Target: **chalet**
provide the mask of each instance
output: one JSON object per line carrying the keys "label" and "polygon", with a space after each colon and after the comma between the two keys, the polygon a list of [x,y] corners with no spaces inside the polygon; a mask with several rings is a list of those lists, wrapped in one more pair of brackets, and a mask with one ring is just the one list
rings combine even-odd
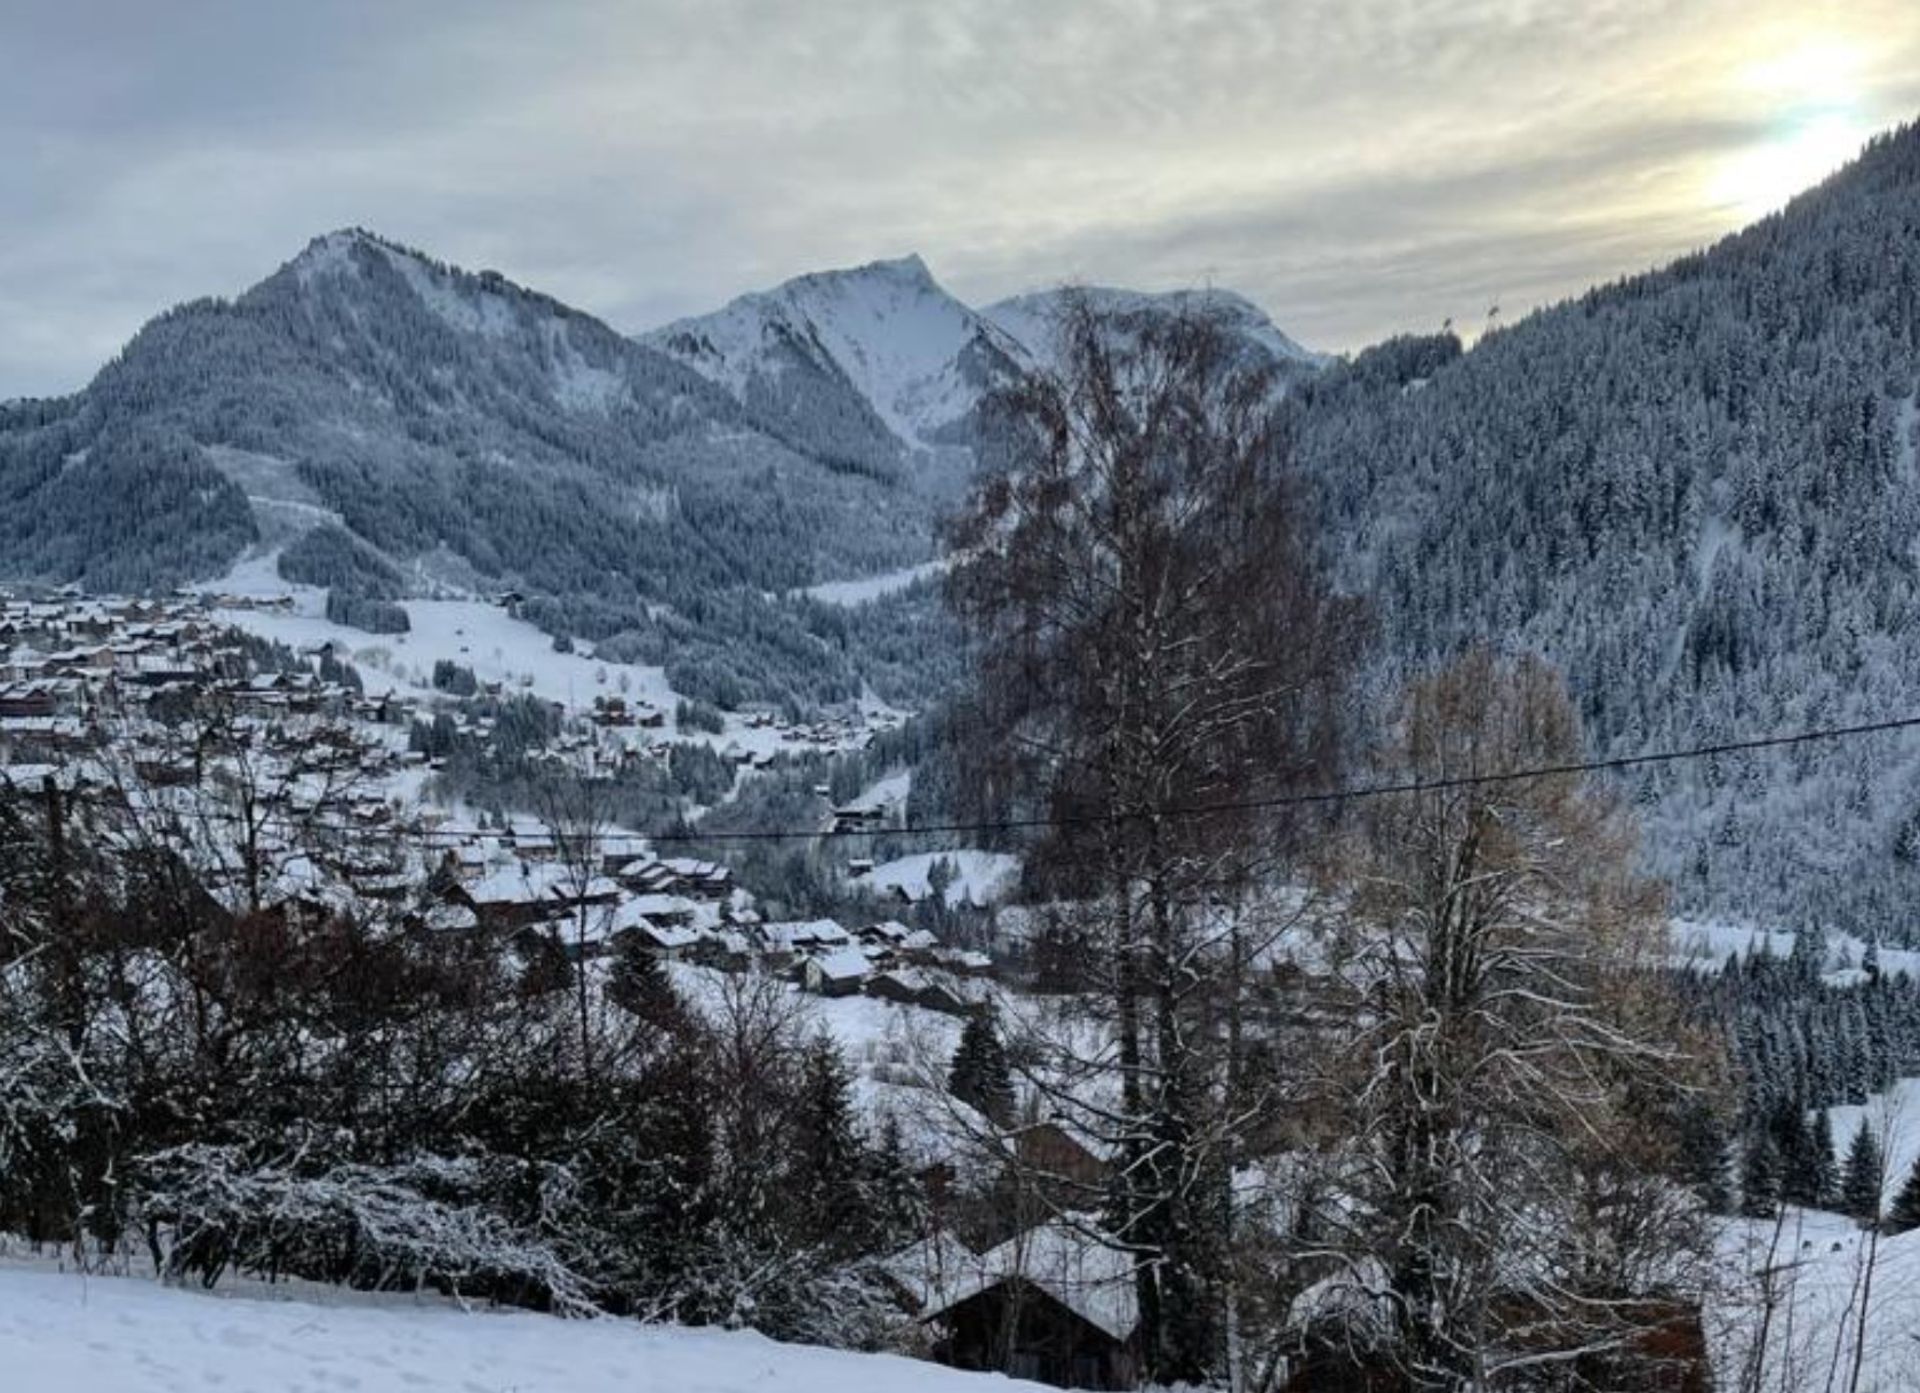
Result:
{"label": "chalet", "polygon": [[54,688],[46,684],[13,684],[0,688],[0,718],[47,718],[57,714],[60,706]]}
{"label": "chalet", "polygon": [[653,893],[635,896],[629,901],[635,912],[657,925],[675,927],[691,927],[699,914],[699,906],[693,901],[678,895]]}
{"label": "chalet", "polygon": [[480,926],[480,918],[471,907],[451,902],[442,902],[428,906],[418,913],[409,917],[409,924],[431,933],[472,932]]}
{"label": "chalet", "polygon": [[918,1006],[925,991],[932,984],[925,974],[910,968],[877,972],[866,981],[865,990],[869,996],[903,1005]]}
{"label": "chalet", "polygon": [[937,954],[944,950],[936,936],[928,930],[911,930],[906,936],[895,941],[894,946],[897,953],[904,961],[929,965],[934,964]]}
{"label": "chalet", "polygon": [[618,880],[629,889],[642,893],[667,893],[675,887],[676,878],[670,869],[663,863],[646,858],[636,858],[616,867],[613,873]]}
{"label": "chalet", "polygon": [[872,970],[865,956],[857,948],[846,947],[803,959],[800,969],[802,980],[807,990],[826,997],[842,997],[857,994]]}
{"label": "chalet", "polygon": [[561,868],[547,864],[530,865],[521,863],[494,871],[473,882],[454,885],[447,893],[448,900],[471,907],[486,927],[513,929],[555,918],[566,912],[571,907],[554,897],[552,890],[562,877]]}
{"label": "chalet", "polygon": [[731,930],[722,930],[701,935],[687,952],[688,959],[703,966],[729,972],[743,972],[753,966],[756,957],[753,944],[744,933]]}
{"label": "chalet", "polygon": [[720,864],[692,858],[673,858],[662,863],[671,877],[671,889],[682,894],[708,899],[717,899],[726,895],[731,888],[732,874],[729,868]]}
{"label": "chalet", "polygon": [[764,946],[771,952],[818,953],[851,946],[851,937],[843,926],[830,918],[810,921],[784,921],[760,925],[759,935]]}
{"label": "chalet", "polygon": [[597,845],[601,863],[600,868],[603,873],[625,881],[627,867],[648,864],[646,839],[635,834],[621,832],[607,834],[599,839]]}
{"label": "chalet", "polygon": [[980,1015],[986,1012],[990,1004],[988,997],[979,988],[979,984],[935,978],[931,979],[921,993],[918,1004],[926,1009],[957,1017]]}
{"label": "chalet", "polygon": [[94,743],[94,732],[81,720],[69,717],[0,717],[0,748],[11,752],[16,763],[24,757],[56,757],[85,749]]}
{"label": "chalet", "polygon": [[992,958],[984,952],[968,949],[947,948],[934,950],[933,959],[938,965],[958,975],[969,977],[984,977],[992,974],[994,966]]}
{"label": "chalet", "polygon": [[833,831],[838,834],[877,830],[884,824],[886,809],[882,805],[854,804],[835,808],[833,812],[834,823]]}
{"label": "chalet", "polygon": [[622,905],[614,911],[614,938],[620,942],[632,941],[652,955],[663,960],[672,961],[688,957],[705,936],[700,931],[688,927],[659,925],[643,917],[626,913],[630,906]]}
{"label": "chalet", "polygon": [[1104,1141],[1061,1119],[1045,1119],[1021,1127],[1013,1134],[1014,1161],[1028,1174],[1083,1193],[1105,1184],[1109,1175],[1111,1147]]}
{"label": "chalet", "polygon": [[1137,1295],[1132,1258],[1092,1228],[1061,1220],[1023,1232],[969,1264],[958,1278],[929,1289],[920,1319],[938,1332],[934,1357],[955,1368],[1003,1372],[1068,1388],[1129,1390],[1139,1380]]}

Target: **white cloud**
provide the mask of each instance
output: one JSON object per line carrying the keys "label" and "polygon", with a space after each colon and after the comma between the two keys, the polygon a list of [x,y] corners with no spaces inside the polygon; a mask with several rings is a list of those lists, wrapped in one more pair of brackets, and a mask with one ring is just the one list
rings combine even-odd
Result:
{"label": "white cloud", "polygon": [[1336,348],[1478,312],[1497,294],[1508,314],[1716,236],[1773,191],[1740,171],[1776,147],[1793,113],[1835,112],[1817,132],[1874,130],[1920,108],[1920,7],[1898,0],[1819,8],[1792,0],[1391,0],[1110,0],[1106,3],[714,0],[654,5],[592,0],[309,4],[18,1],[0,61],[0,210],[10,235],[0,266],[0,395],[74,387],[150,313],[186,296],[241,289],[327,227],[360,222],[463,264],[490,265],[633,329],[806,269],[919,250],[958,293],[981,298],[1069,277],[1155,287],[1210,278],[1250,293],[1307,342]]}

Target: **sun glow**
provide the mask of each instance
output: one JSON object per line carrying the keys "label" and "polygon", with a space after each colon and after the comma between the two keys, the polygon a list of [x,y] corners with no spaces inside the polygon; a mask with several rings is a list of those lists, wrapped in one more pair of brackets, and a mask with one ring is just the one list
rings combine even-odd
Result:
{"label": "sun glow", "polygon": [[1722,159],[1709,178],[1705,193],[1712,206],[1730,210],[1744,223],[1774,211],[1855,156],[1869,131],[1856,109],[1862,63],[1861,50],[1849,44],[1825,39],[1805,42],[1744,68],[1738,83],[1744,103],[1759,105],[1772,122],[1772,132],[1764,142]]}
{"label": "sun glow", "polygon": [[1798,193],[1820,181],[1856,154],[1867,133],[1847,112],[1823,111],[1797,118],[1781,134],[1758,147],[1743,152],[1723,162],[1710,181],[1707,194],[1715,206],[1733,209],[1742,222],[1750,222],[1780,208]]}

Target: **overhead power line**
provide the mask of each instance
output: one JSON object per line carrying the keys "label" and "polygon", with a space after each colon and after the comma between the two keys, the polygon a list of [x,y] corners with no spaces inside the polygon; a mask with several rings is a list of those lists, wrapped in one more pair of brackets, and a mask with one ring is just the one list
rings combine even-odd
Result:
{"label": "overhead power line", "polygon": [[[857,828],[790,828],[640,833],[631,834],[654,844],[714,844],[946,835],[976,835],[1085,826],[1112,825],[1156,819],[1179,820],[1437,792],[1547,778],[1602,773],[1910,730],[1920,726],[1920,715],[1809,729],[1607,758],[1281,794],[1262,797],[1125,811]],[[373,824],[362,826],[271,816],[259,818],[196,809],[172,814],[186,821],[211,822],[304,833],[337,832],[411,842],[417,845],[451,847],[470,841],[472,834],[442,829],[400,829]]]}

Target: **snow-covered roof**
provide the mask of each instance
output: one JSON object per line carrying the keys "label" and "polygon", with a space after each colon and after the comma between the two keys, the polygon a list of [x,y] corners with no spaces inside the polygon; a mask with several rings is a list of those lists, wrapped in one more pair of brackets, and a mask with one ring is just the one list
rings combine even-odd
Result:
{"label": "snow-covered roof", "polygon": [[834,981],[854,981],[862,979],[870,973],[871,965],[865,954],[857,948],[847,948],[830,952],[810,961],[812,966],[823,979]]}
{"label": "snow-covered roof", "polygon": [[978,1258],[965,1274],[947,1284],[921,1316],[928,1320],[1009,1279],[1020,1279],[1041,1290],[1114,1339],[1125,1340],[1139,1323],[1133,1258],[1096,1229],[1062,1219],[1027,1230]]}

